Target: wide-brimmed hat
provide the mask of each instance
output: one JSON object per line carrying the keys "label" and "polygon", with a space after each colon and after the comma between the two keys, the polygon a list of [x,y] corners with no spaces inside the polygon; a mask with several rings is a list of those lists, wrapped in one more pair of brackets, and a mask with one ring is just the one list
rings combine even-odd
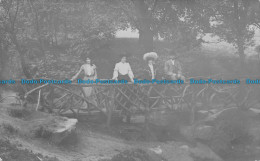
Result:
{"label": "wide-brimmed hat", "polygon": [[158,58],[158,57],[157,53],[153,52],[151,52],[144,54],[143,59],[143,60],[147,61],[152,59],[153,60],[159,59]]}

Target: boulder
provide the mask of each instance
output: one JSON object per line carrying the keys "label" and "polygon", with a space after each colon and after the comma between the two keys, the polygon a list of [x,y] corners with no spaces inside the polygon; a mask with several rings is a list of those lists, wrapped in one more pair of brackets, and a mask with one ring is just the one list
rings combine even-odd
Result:
{"label": "boulder", "polygon": [[197,139],[205,140],[209,140],[212,139],[212,138],[214,134],[214,128],[211,126],[205,125],[201,125],[197,127],[193,130],[193,137]]}
{"label": "boulder", "polygon": [[197,146],[193,148],[189,148],[191,149],[189,150],[194,159],[201,160],[217,161],[223,161],[222,158],[221,158],[215,153],[207,146],[203,144],[199,143],[197,143]]}
{"label": "boulder", "polygon": [[188,143],[178,142],[167,142],[167,144],[161,145],[162,152],[162,156],[168,160],[169,161],[223,161],[221,157],[220,157],[207,146],[201,143],[192,144]]}
{"label": "boulder", "polygon": [[190,140],[197,139],[204,140],[208,141],[211,140],[214,134],[214,128],[213,126],[203,125],[195,125],[191,126],[182,126],[180,129],[180,133],[186,138]]}
{"label": "boulder", "polygon": [[47,120],[39,120],[37,119],[35,124],[31,124],[33,125],[29,128],[32,133],[35,137],[40,137],[49,139],[52,142],[58,144],[62,142],[67,137],[74,133],[76,129],[77,119],[73,119],[64,117],[56,116],[54,116]]}
{"label": "boulder", "polygon": [[[1,125],[7,129],[14,129],[10,131],[12,131],[21,135],[32,137],[38,137],[48,139],[48,140],[57,144],[61,143],[62,141],[75,132],[76,129],[77,119],[63,117],[38,111],[30,111],[22,109],[11,109],[14,107],[10,107],[8,108],[0,108],[0,125]],[[9,112],[11,111],[16,111],[14,112]]]}
{"label": "boulder", "polygon": [[112,157],[113,158],[109,161],[168,161],[160,155],[159,155],[152,151],[143,149],[128,149],[130,150],[126,150]]}
{"label": "boulder", "polygon": [[202,120],[208,117],[210,113],[209,111],[202,110],[198,110],[200,111],[197,111],[197,118],[195,119],[199,120]]}

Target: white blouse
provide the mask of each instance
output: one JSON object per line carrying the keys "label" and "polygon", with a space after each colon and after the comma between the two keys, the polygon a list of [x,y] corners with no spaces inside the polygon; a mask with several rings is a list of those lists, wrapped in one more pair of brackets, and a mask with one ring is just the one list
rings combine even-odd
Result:
{"label": "white blouse", "polygon": [[152,76],[152,79],[156,78],[155,77],[154,68],[152,64],[148,64],[148,65],[150,68]]}
{"label": "white blouse", "polygon": [[113,78],[111,79],[117,79],[117,78],[119,74],[124,75],[129,74],[127,75],[131,78],[134,78],[134,75],[131,68],[129,63],[124,63],[120,62],[116,64],[114,69]]}
{"label": "white blouse", "polygon": [[81,70],[84,70],[85,74],[85,76],[93,76],[95,73],[96,66],[94,65],[91,66],[90,64],[85,64],[81,66]]}

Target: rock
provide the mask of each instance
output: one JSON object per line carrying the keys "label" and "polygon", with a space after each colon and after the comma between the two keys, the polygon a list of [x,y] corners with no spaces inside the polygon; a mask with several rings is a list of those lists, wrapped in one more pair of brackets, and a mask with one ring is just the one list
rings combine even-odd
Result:
{"label": "rock", "polygon": [[260,120],[255,120],[251,122],[248,133],[249,133],[249,135],[253,137],[253,141],[255,144],[260,143]]}
{"label": "rock", "polygon": [[189,146],[187,145],[184,145],[180,146],[180,149],[185,150],[183,151],[189,152]]}
{"label": "rock", "polygon": [[256,114],[256,115],[260,115],[260,109],[251,108],[248,110],[250,110]]}
{"label": "rock", "polygon": [[77,121],[77,119],[73,119],[54,115],[38,111],[27,111],[26,115],[21,115],[21,117],[15,117],[11,115],[10,116],[9,110],[3,108],[1,109],[0,110],[0,125],[4,125],[10,129],[15,129],[15,132],[21,135],[32,137],[38,137],[47,139],[57,144],[61,143],[62,141],[75,132]]}
{"label": "rock", "polygon": [[193,139],[193,127],[191,126],[181,126],[180,129],[180,134],[185,137],[185,138],[189,140]]}
{"label": "rock", "polygon": [[162,153],[162,150],[160,146],[157,147],[148,149],[154,152],[159,155],[163,154]]}
{"label": "rock", "polygon": [[63,141],[68,136],[74,132],[75,132],[76,129],[77,119],[67,119],[60,122],[57,122],[58,126],[54,128],[51,125],[47,130],[51,131],[53,132],[51,137],[51,141],[55,143],[59,143]]}
{"label": "rock", "polygon": [[197,112],[197,120],[202,120],[208,117],[210,113],[209,111],[201,110]]}
{"label": "rock", "polygon": [[203,144],[199,143],[198,143],[194,145],[193,144],[181,143],[176,142],[172,144],[170,143],[169,143],[166,145],[162,146],[163,156],[170,161],[223,161],[222,159],[207,146]]}
{"label": "rock", "polygon": [[69,136],[75,132],[76,129],[77,119],[73,119],[59,116],[52,116],[54,115],[46,116],[44,113],[43,115],[41,115],[45,117],[40,117],[33,119],[33,123],[29,124],[29,129],[35,137],[40,137],[49,139],[50,141],[55,143],[58,144],[62,142],[65,138]]}
{"label": "rock", "polygon": [[192,157],[198,160],[203,160],[218,161],[224,161],[216,154],[207,146],[203,144],[199,143],[197,143],[197,146],[193,148],[189,148],[191,149],[189,150],[191,154],[191,156],[194,156]]}
{"label": "rock", "polygon": [[213,136],[214,132],[214,128],[211,126],[206,125],[203,125],[196,127],[193,132],[193,137],[198,139],[205,140],[210,140]]}
{"label": "rock", "polygon": [[209,140],[213,137],[214,131],[214,127],[206,125],[201,125],[197,126],[193,125],[195,126],[182,126],[180,129],[181,134],[186,138],[190,140],[194,139]]}
{"label": "rock", "polygon": [[157,154],[152,151],[148,151],[143,149],[129,149],[131,150],[126,150],[112,157],[113,158],[109,161],[166,161],[166,159],[162,157],[163,156]]}

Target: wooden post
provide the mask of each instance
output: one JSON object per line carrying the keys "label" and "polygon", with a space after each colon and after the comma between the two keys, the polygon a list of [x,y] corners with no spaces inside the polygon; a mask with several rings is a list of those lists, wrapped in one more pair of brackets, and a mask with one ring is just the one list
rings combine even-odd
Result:
{"label": "wooden post", "polygon": [[[114,104],[115,100],[114,102],[115,96],[114,89],[113,87],[109,87],[108,93],[106,97],[105,98],[105,104],[107,112],[106,111],[107,115],[106,114],[107,118],[107,127],[110,127],[111,123],[111,121],[113,113],[113,108]],[[112,96],[111,103],[109,103],[109,100],[111,94]]]}
{"label": "wooden post", "polygon": [[39,91],[37,104],[36,109],[37,112],[40,104],[41,94],[41,88]]}

